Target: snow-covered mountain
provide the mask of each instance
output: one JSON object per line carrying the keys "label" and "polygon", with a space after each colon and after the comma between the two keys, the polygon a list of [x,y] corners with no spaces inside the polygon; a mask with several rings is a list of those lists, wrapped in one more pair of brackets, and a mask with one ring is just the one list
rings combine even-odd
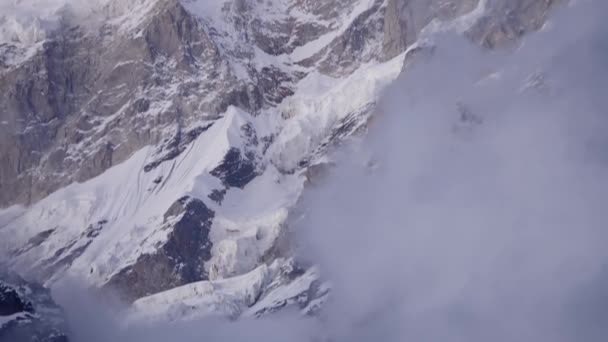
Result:
{"label": "snow-covered mountain", "polygon": [[4,341],[43,342],[66,342],[66,323],[61,309],[52,300],[49,290],[39,285],[26,282],[16,274],[0,271],[0,340]]}
{"label": "snow-covered mountain", "polygon": [[134,317],[177,319],[212,314],[259,316],[288,305],[298,305],[304,314],[317,311],[330,288],[319,280],[318,270],[294,262],[287,218],[306,185],[315,177],[318,167],[328,162],[327,151],[351,135],[363,132],[383,90],[405,70],[409,61],[432,47],[434,34],[450,30],[464,35],[485,48],[508,46],[527,32],[541,27],[550,8],[559,1],[545,0],[333,0],[329,1],[285,0],[262,1],[252,0],[99,0],[91,2],[24,0],[0,4],[0,207],[0,255],[16,271],[49,285],[72,275],[95,287],[115,290],[134,305]]}

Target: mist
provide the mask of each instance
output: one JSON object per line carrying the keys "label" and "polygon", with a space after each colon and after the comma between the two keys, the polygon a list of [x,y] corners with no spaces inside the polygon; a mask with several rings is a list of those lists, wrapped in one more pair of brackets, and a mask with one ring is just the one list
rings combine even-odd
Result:
{"label": "mist", "polygon": [[599,1],[583,1],[557,12],[543,30],[526,38],[522,45],[495,52],[483,51],[461,36],[446,34],[435,38],[434,46],[423,51],[384,95],[367,134],[342,146],[333,157],[334,165],[308,189],[290,223],[297,235],[298,258],[317,264],[332,287],[331,296],[319,318],[303,318],[293,311],[259,320],[228,321],[217,319],[193,322],[157,324],[125,324],[127,311],[118,304],[98,300],[77,286],[65,284],[54,290],[58,301],[66,309],[74,341],[309,341],[315,339],[334,341],[533,341],[537,342],[604,341],[608,338],[608,228],[608,119],[605,112],[608,107],[608,26],[602,16],[608,12],[608,3]]}
{"label": "mist", "polygon": [[556,13],[552,21],[540,32],[525,39],[523,45],[499,52],[481,51],[462,38],[446,34],[413,63],[385,95],[379,116],[370,124],[369,135],[340,152],[330,176],[306,195],[306,213],[297,220],[297,230],[306,242],[301,248],[303,255],[310,255],[333,283],[332,301],[326,308],[329,329],[338,340],[427,341],[605,341],[608,336],[608,252],[606,248],[608,188],[608,119],[606,115],[608,88],[608,27],[603,16],[608,6],[598,1],[587,1]]}
{"label": "mist", "polygon": [[234,321],[219,317],[212,317],[202,320],[167,322],[134,320],[130,313],[129,306],[107,292],[101,293],[88,288],[77,278],[63,280],[53,286],[53,297],[61,306],[64,310],[68,324],[67,330],[70,342],[158,342],[175,341],[184,342],[207,341],[265,341],[269,342],[298,341],[310,341],[317,330],[315,321],[302,319],[293,312],[286,311],[275,316],[270,319],[245,319]]}

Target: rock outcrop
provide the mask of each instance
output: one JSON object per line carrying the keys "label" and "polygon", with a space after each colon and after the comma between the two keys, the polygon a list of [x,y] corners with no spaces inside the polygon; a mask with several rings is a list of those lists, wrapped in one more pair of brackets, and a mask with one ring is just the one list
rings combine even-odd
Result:
{"label": "rock outcrop", "polygon": [[65,323],[62,310],[54,303],[48,290],[38,285],[26,282],[16,274],[0,271],[0,341],[39,342],[68,342]]}
{"label": "rock outcrop", "polygon": [[164,215],[165,221],[172,221],[172,229],[165,243],[153,254],[144,254],[132,265],[122,270],[109,281],[106,286],[118,289],[123,298],[129,301],[190,283],[209,279],[203,264],[210,259],[212,244],[208,237],[214,214],[201,200],[184,197],[175,202]]}

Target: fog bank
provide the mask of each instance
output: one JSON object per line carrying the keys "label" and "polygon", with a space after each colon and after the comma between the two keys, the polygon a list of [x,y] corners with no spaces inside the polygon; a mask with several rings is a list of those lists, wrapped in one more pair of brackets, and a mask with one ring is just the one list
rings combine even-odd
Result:
{"label": "fog bank", "polygon": [[608,339],[608,251],[605,246],[607,239],[608,167],[608,81],[608,28],[603,17],[608,5],[599,1],[580,2],[575,6],[561,10],[541,32],[528,37],[517,51],[483,52],[457,36],[447,35],[437,38],[436,47],[422,52],[427,56],[417,60],[389,90],[367,137],[340,154],[330,176],[307,194],[305,216],[297,221],[297,230],[307,242],[301,252],[312,256],[335,286],[326,313],[329,329],[338,340],[431,341],[602,341]]}

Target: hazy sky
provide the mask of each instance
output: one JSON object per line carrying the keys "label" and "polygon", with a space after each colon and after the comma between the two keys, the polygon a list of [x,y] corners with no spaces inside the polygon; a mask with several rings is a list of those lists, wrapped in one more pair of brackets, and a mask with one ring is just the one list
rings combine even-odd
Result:
{"label": "hazy sky", "polygon": [[367,138],[351,143],[335,156],[338,165],[316,186],[307,191],[300,207],[306,216],[292,220],[298,234],[300,256],[318,264],[334,289],[319,323],[290,316],[235,323],[197,322],[170,326],[136,327],[124,332],[115,327],[120,318],[87,299],[59,289],[59,300],[66,305],[76,331],[76,341],[183,341],[209,340],[252,341],[307,341],[311,335],[329,337],[331,341],[532,341],[536,342],[605,341],[608,336],[607,206],[608,200],[608,83],[608,27],[603,17],[608,9],[605,1],[583,1],[556,14],[546,30],[528,37],[516,53],[483,52],[453,34],[439,37],[430,55],[411,66],[385,95]]}

